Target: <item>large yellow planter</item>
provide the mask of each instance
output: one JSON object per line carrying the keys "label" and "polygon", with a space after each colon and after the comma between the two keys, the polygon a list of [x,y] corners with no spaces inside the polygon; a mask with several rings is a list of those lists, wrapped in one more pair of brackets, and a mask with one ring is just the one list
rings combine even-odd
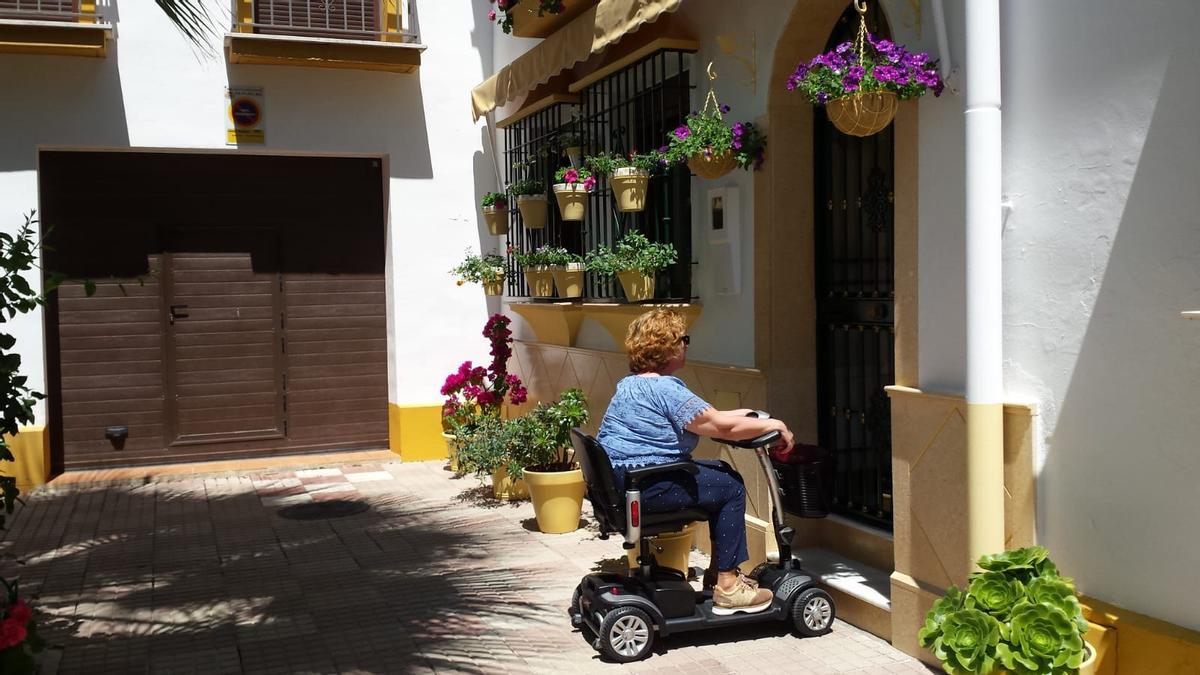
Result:
{"label": "large yellow planter", "polygon": [[496,499],[503,501],[516,501],[528,499],[530,495],[527,484],[522,479],[513,479],[509,476],[506,468],[502,465],[493,474],[493,494]]}
{"label": "large yellow planter", "polygon": [[494,236],[504,235],[508,233],[508,211],[507,207],[502,209],[491,207],[482,207],[481,209],[490,234]]}
{"label": "large yellow planter", "polygon": [[655,276],[647,275],[637,270],[625,270],[617,274],[627,299],[631,301],[641,301],[653,299],[655,290]]}
{"label": "large yellow planter", "polygon": [[533,297],[553,297],[554,293],[554,275],[550,268],[543,266],[535,266],[524,271],[529,293]]}
{"label": "large yellow planter", "polygon": [[646,196],[649,179],[649,173],[635,168],[627,167],[614,170],[609,180],[617,205],[618,210],[622,212],[639,212],[645,209]]}
{"label": "large yellow planter", "polygon": [[547,201],[545,195],[518,195],[517,200],[518,209],[521,214],[524,227],[528,229],[544,229],[547,219]]}
{"label": "large yellow planter", "polygon": [[568,533],[578,529],[586,486],[581,470],[553,472],[537,472],[526,469],[524,473],[524,480],[528,487],[539,529],[544,533]]}
{"label": "large yellow planter", "polygon": [[[666,567],[680,571],[686,576],[688,572],[688,565],[693,539],[693,533],[696,523],[690,523],[680,532],[657,535],[651,540],[649,548],[660,567]],[[639,550],[635,548],[627,551],[627,561],[630,568],[638,567],[637,560]]]}
{"label": "large yellow planter", "polygon": [[585,217],[589,191],[580,183],[570,184],[563,183],[552,186],[558,204],[562,221],[582,221]]}
{"label": "large yellow planter", "polygon": [[583,263],[571,263],[563,267],[556,267],[553,271],[554,282],[557,289],[557,296],[563,298],[578,298],[583,296],[585,267]]}

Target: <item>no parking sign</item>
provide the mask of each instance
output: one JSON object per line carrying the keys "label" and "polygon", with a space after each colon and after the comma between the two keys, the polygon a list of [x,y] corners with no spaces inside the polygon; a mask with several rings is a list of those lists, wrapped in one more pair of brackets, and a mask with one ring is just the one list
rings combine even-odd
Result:
{"label": "no parking sign", "polygon": [[253,144],[265,144],[264,99],[262,87],[226,87],[226,145]]}

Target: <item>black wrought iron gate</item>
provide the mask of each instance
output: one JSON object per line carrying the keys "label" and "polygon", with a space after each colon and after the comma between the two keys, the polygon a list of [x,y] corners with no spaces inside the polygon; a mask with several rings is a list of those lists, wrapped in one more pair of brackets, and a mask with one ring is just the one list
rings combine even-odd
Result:
{"label": "black wrought iron gate", "polygon": [[[894,383],[894,313],[893,126],[869,138],[847,136],[833,128],[822,108],[816,115],[814,148],[818,362],[819,443],[835,455],[833,511],[890,529],[892,520],[890,405],[883,387]],[[830,39],[829,48],[851,38],[858,20],[851,6]],[[868,17],[871,32],[887,34],[885,21],[878,14]]]}

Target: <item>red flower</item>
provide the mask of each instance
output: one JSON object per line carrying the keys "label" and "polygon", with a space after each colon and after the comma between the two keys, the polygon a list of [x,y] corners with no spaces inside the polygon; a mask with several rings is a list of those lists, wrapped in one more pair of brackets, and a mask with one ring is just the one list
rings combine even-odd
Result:
{"label": "red flower", "polygon": [[494,22],[496,19],[496,12],[493,8],[493,10],[489,10],[488,16],[489,20]]}
{"label": "red flower", "polygon": [[2,649],[18,645],[25,640],[27,633],[26,628],[21,623],[10,617],[0,622],[0,649]]}
{"label": "red flower", "polygon": [[32,616],[32,611],[24,601],[19,599],[10,609],[8,613],[8,617],[17,621],[22,625],[26,624]]}

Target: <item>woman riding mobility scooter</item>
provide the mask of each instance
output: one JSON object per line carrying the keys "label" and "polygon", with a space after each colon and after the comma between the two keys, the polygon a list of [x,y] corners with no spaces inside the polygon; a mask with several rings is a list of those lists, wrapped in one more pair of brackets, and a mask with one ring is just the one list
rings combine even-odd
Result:
{"label": "woman riding mobility scooter", "polygon": [[[714,614],[712,591],[695,591],[682,572],[659,566],[649,549],[647,536],[679,530],[689,522],[709,519],[705,510],[687,508],[671,513],[642,513],[640,486],[648,477],[671,471],[698,472],[693,462],[672,462],[627,470],[625,485],[615,485],[613,468],[602,446],[593,438],[574,429],[572,436],[576,459],[580,463],[602,540],[614,532],[624,535],[624,549],[639,548],[638,567],[629,576],[607,573],[586,575],[575,591],[569,610],[574,627],[588,626],[596,636],[592,646],[616,662],[633,662],[649,655],[657,635],[767,621],[790,619],[801,636],[818,636],[829,632],[836,612],[830,595],[816,586],[816,579],[803,571],[790,552],[794,529],[782,524],[782,490],[766,449],[781,438],[776,431],[746,441],[717,441],[725,445],[754,451],[770,485],[773,507],[772,520],[779,551],[778,563],[761,563],[749,577],[773,594],[770,608],[754,613]],[[760,411],[751,414],[764,419],[770,415]]]}

